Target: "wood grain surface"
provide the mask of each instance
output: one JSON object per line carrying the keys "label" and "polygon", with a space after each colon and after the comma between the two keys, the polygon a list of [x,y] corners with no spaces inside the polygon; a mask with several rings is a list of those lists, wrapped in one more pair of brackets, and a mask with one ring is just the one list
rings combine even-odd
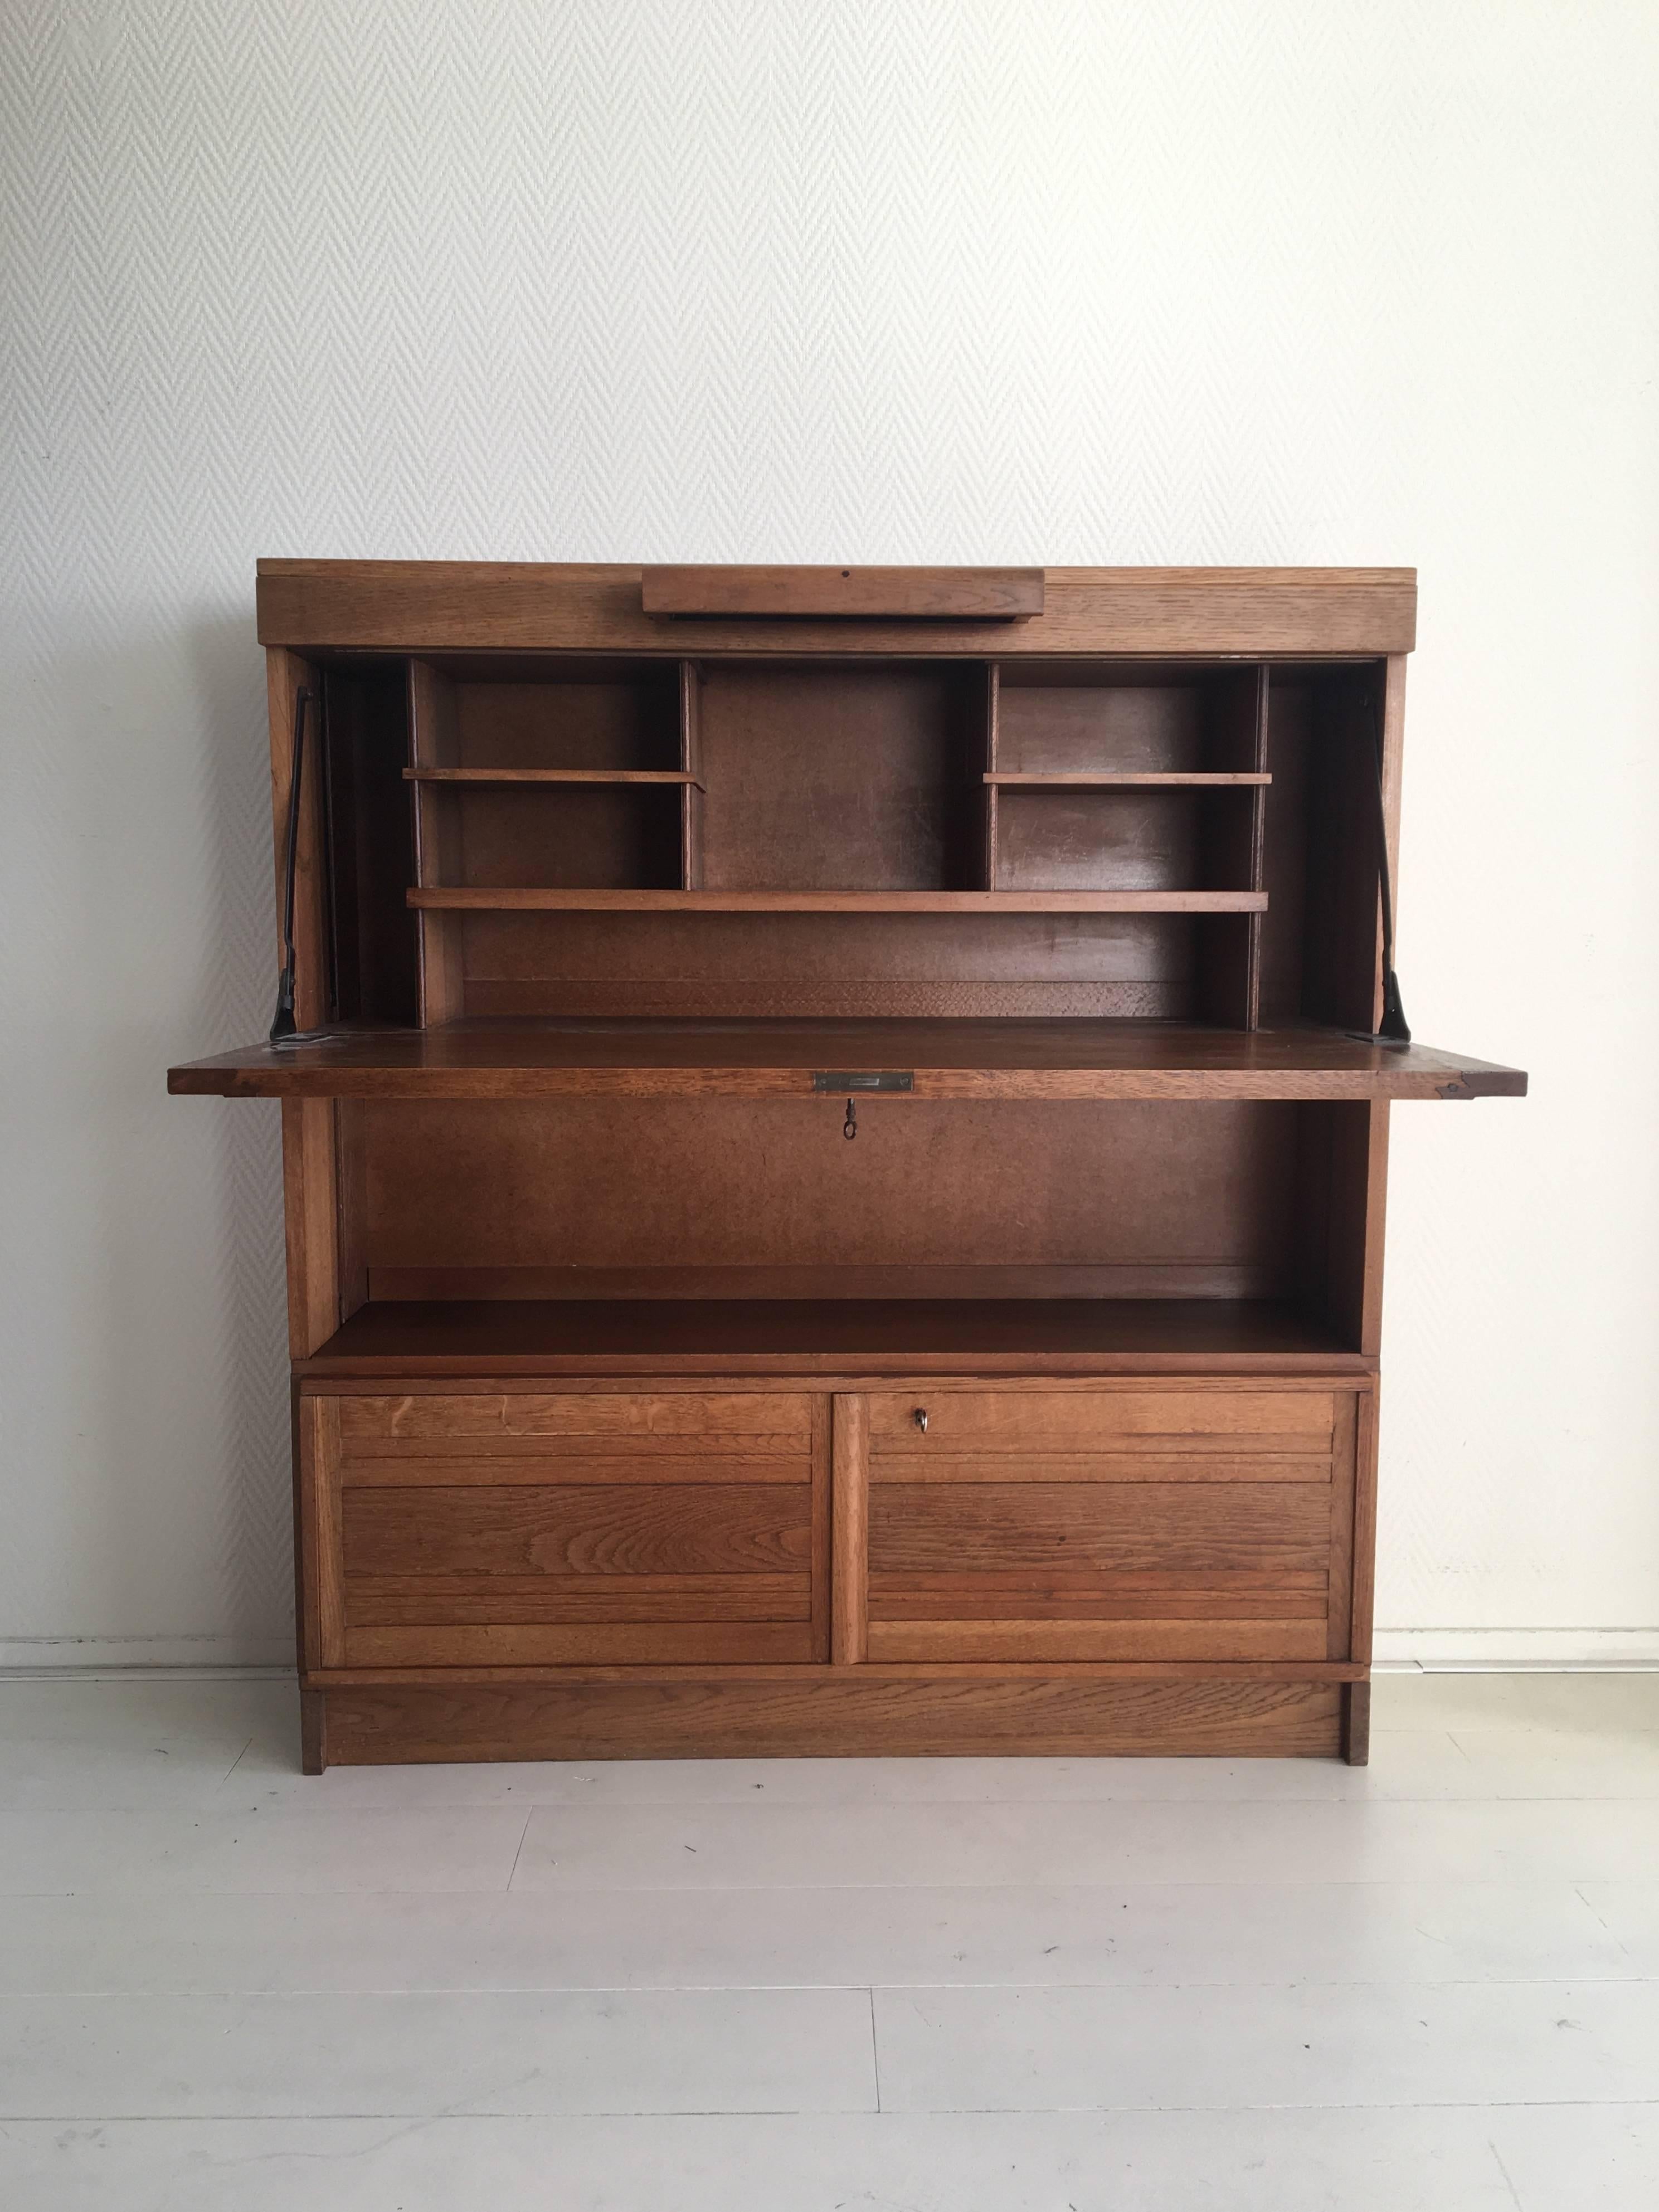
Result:
{"label": "wood grain surface", "polygon": [[884,1068],[913,1072],[911,1099],[1024,1098],[1436,1098],[1525,1095],[1524,1073],[1420,1045],[1394,1050],[1357,1041],[1340,1030],[1309,1026],[1245,1032],[1162,1022],[1039,1021],[726,1022],[616,1019],[449,1023],[428,1031],[358,1031],[280,1054],[257,1044],[170,1069],[167,1087],[177,1095],[529,1098],[602,1095],[811,1097],[815,1069]]}
{"label": "wood grain surface", "polygon": [[893,1677],[856,1667],[785,1681],[731,1680],[471,1684],[451,1681],[328,1687],[325,1692],[328,1759],[347,1765],[456,1760],[795,1756],[1021,1756],[1110,1755],[1336,1756],[1340,1690],[1328,1683],[1003,1674]]}
{"label": "wood grain surface", "polygon": [[749,565],[646,567],[641,578],[641,610],[651,617],[799,617],[1011,621],[1041,614],[1044,605],[1044,572],[1039,568],[852,568]]}
{"label": "wood grain surface", "polygon": [[[258,562],[258,635],[263,644],[325,647],[678,653],[685,649],[683,623],[645,611],[641,568],[623,565],[270,560]],[[1062,653],[1359,655],[1409,653],[1415,642],[1416,572],[1402,568],[1050,568],[1045,569],[1043,612],[995,633],[999,657]],[[919,638],[914,620],[727,618],[697,623],[698,650],[755,653],[915,654]],[[928,624],[926,649],[939,653],[983,653],[988,633],[981,623],[940,620]]]}
{"label": "wood grain surface", "polygon": [[297,1370],[309,1378],[383,1377],[399,1389],[452,1389],[459,1379],[691,1376],[811,1377],[833,1389],[836,1377],[891,1377],[926,1369],[928,1381],[1032,1376],[1304,1375],[1310,1370],[1365,1375],[1377,1364],[1306,1312],[1284,1301],[1216,1297],[1081,1300],[1054,1297],[863,1299],[854,1297],[732,1298],[728,1284],[661,1301],[582,1297],[580,1270],[556,1299],[375,1302],[356,1313]]}

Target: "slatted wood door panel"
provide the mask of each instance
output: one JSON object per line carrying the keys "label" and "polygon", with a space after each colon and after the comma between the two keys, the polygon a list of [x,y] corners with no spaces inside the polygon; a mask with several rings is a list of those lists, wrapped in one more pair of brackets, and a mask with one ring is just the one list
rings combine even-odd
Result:
{"label": "slatted wood door panel", "polygon": [[306,1399],[307,1492],[314,1529],[316,1664],[339,1666],[562,1665],[806,1662],[827,1656],[828,1421],[823,1401],[805,1392],[458,1392],[325,1395]]}
{"label": "slatted wood door panel", "polygon": [[1076,1391],[950,1391],[871,1394],[862,1401],[867,1439],[867,1570],[862,1654],[871,1661],[1296,1662],[1347,1656],[1355,1394],[1327,1387],[1151,1389],[1144,1385]]}

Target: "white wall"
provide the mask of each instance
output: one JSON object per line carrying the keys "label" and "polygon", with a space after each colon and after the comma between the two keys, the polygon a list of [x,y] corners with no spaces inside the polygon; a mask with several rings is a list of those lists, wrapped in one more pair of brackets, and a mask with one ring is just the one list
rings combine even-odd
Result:
{"label": "white wall", "polygon": [[276,1109],[164,1098],[167,1063],[261,1031],[273,985],[263,702],[251,596],[256,555],[948,562],[1418,563],[1423,611],[1408,712],[1401,960],[1409,1014],[1425,1039],[1530,1066],[1532,1100],[1396,1114],[1379,1609],[1385,1653],[1659,1656],[1654,1139],[1659,537],[1658,11],[1649,0],[15,0],[0,13],[5,516],[3,914],[3,1470],[0,1659],[270,1657],[287,1648],[289,1574]]}

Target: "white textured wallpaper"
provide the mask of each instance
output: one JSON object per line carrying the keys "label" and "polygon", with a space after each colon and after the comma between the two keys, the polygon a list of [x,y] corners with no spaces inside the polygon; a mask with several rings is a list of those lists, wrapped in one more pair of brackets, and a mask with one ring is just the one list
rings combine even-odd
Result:
{"label": "white textured wallpaper", "polygon": [[1531,1068],[1530,1101],[1396,1111],[1378,1613],[1385,1653],[1659,1657],[1659,1200],[1654,1168],[1659,817],[1659,9],[1649,0],[284,0],[264,9],[204,0],[9,0],[0,9],[0,467],[5,471],[0,856],[4,999],[0,1657],[12,1662],[280,1657],[289,1638],[287,1441],[276,1108],[164,1097],[167,1063],[262,1031],[274,963],[256,555],[983,562],[1417,563],[1423,611],[1408,698],[1401,963],[1408,1013],[1425,1040]]}

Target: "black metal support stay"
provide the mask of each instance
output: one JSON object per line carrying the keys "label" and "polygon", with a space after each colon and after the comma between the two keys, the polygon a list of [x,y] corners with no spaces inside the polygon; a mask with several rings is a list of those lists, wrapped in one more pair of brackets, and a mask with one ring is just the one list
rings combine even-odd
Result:
{"label": "black metal support stay", "polygon": [[295,931],[298,853],[308,708],[313,704],[313,693],[303,686],[295,694],[289,794],[285,848],[283,918],[283,963],[280,975],[276,1006],[267,1039],[272,1048],[293,1048],[317,1042],[334,1033],[325,1029],[301,1032],[296,1027],[295,1016],[297,959]]}

